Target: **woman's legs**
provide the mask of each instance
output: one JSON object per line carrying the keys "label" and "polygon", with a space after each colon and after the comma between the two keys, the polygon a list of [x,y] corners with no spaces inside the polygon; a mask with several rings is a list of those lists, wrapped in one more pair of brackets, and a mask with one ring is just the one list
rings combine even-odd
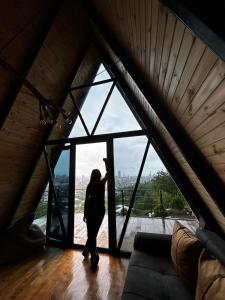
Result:
{"label": "woman's legs", "polygon": [[94,215],[87,217],[87,227],[88,237],[85,248],[84,247],[85,252],[86,250],[90,251],[93,263],[93,264],[97,264],[98,262],[98,255],[96,247],[96,241],[97,235],[103,219],[104,217],[104,213],[102,213],[98,215]]}

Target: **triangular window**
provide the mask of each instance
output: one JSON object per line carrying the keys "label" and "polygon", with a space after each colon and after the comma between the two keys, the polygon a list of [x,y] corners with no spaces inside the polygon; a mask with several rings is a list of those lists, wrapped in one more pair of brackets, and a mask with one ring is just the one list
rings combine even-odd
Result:
{"label": "triangular window", "polygon": [[[142,129],[133,114],[117,87],[115,82],[110,76],[105,67],[101,64],[93,82],[100,84],[90,86],[89,90],[83,104],[80,109],[81,117],[78,116],[69,137],[77,137],[95,134],[95,135],[111,133],[131,131]],[[71,92],[76,102],[76,95],[74,91]],[[101,82],[106,80],[106,82]]]}
{"label": "triangular window", "polygon": [[[91,87],[82,106],[80,111],[84,121],[88,129],[89,133],[91,133],[94,127],[96,121],[103,105],[107,96],[112,85],[112,81],[108,83],[102,84]],[[79,117],[80,116],[78,116],[74,126],[69,137],[74,137],[85,136],[86,132],[82,123]]]}
{"label": "triangular window", "polygon": [[123,97],[117,88],[118,87],[115,87],[110,98],[105,110],[100,121],[96,131],[96,134],[101,134],[118,132],[122,132],[136,130],[141,130],[141,128],[130,109],[126,103]]}
{"label": "triangular window", "polygon": [[94,82],[96,82],[109,79],[111,78],[109,74],[105,68],[103,64],[100,64],[100,66],[94,80]]}

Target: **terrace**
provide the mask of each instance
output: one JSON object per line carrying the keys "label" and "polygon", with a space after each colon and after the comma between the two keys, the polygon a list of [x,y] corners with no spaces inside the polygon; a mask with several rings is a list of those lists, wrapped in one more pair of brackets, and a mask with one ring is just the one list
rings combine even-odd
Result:
{"label": "terrace", "polygon": [[[178,221],[191,230],[194,231],[198,224],[196,220],[192,218],[171,218],[149,217],[130,217],[125,236],[122,245],[121,249],[125,251],[132,251],[135,233],[139,231],[166,234],[172,234],[173,226],[175,221]],[[84,245],[86,241],[87,235],[86,229],[86,225],[83,221],[83,213],[76,213],[74,220],[75,220],[74,227],[74,243],[77,244]],[[98,234],[97,243],[98,247],[108,248],[108,215],[105,215],[100,229]],[[124,223],[125,217],[117,216],[116,220],[117,222],[117,232],[120,233],[122,229]],[[33,223],[39,225],[45,232],[46,224],[46,216],[41,218],[37,219]]]}

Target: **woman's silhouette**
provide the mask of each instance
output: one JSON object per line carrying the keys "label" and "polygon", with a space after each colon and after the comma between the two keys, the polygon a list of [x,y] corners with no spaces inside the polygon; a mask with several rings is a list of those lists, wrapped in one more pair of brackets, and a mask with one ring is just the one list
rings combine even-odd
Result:
{"label": "woman's silhouette", "polygon": [[[86,257],[90,251],[91,257],[91,263],[92,267],[96,267],[99,261],[99,257],[96,246],[96,240],[98,232],[105,214],[104,198],[105,194],[105,184],[107,180],[107,172],[104,178],[101,178],[101,174],[98,169],[94,169],[91,174],[90,181],[87,187],[86,191],[86,195],[84,207],[84,221],[87,225],[87,234],[88,238],[82,254]],[[107,171],[107,160],[103,159],[105,163]]]}

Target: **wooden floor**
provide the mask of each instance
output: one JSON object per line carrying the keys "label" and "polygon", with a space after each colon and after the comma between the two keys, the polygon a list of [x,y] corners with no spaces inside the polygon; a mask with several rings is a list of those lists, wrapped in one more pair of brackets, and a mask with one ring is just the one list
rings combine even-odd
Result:
{"label": "wooden floor", "polygon": [[[136,232],[140,231],[143,232],[159,233],[166,234],[172,234],[174,224],[177,219],[167,219],[163,220],[160,218],[148,218],[134,217],[130,217],[127,228],[126,233],[122,245],[121,249],[127,251],[133,251],[133,243]],[[87,236],[86,225],[83,221],[83,214],[78,213],[75,215],[74,238],[74,242],[81,245],[85,244]],[[97,237],[97,246],[99,247],[108,248],[108,217],[109,216],[105,215]],[[198,225],[196,221],[191,219],[189,220],[182,220],[178,219],[178,221],[188,228],[194,232]],[[116,220],[117,228],[117,233],[118,239],[121,232],[125,221],[125,217],[117,216]]]}
{"label": "wooden floor", "polygon": [[[172,234],[174,224],[176,220],[194,232],[198,225],[197,221],[192,219],[172,219],[168,218],[164,220],[161,218],[152,218],[134,217],[130,217],[124,239],[121,248],[122,250],[131,251],[133,250],[133,243],[135,234],[139,231],[146,232],[168,234]],[[86,225],[83,221],[83,213],[75,213],[74,232],[74,243],[77,244],[84,245],[86,241],[87,235]],[[105,215],[97,237],[97,247],[108,248],[108,217],[109,216]],[[117,231],[117,236],[119,240],[121,231],[124,225],[125,217],[118,216],[116,217]],[[41,220],[35,222],[43,228],[45,227],[46,219]],[[40,224],[44,222],[43,226]]]}
{"label": "wooden floor", "polygon": [[[175,221],[178,221],[193,232],[193,234],[198,226],[198,222],[197,221],[192,219],[188,220],[180,219],[172,219],[152,218],[144,218],[130,217],[126,232],[123,241],[121,248],[122,250],[131,251],[133,250],[133,245],[134,239],[136,232],[145,232],[165,234],[172,234]],[[119,237],[125,220],[125,218],[121,217],[117,218],[117,233]]]}
{"label": "wooden floor", "polygon": [[90,300],[94,299],[98,300],[115,300],[120,299],[125,279],[128,263],[128,259],[119,259],[106,254],[100,254],[99,267],[95,272],[91,270],[89,260],[83,258],[80,251],[76,250],[62,250],[53,248],[49,248],[45,253],[34,257],[19,263],[1,268],[0,273],[0,300],[55,300]]}

